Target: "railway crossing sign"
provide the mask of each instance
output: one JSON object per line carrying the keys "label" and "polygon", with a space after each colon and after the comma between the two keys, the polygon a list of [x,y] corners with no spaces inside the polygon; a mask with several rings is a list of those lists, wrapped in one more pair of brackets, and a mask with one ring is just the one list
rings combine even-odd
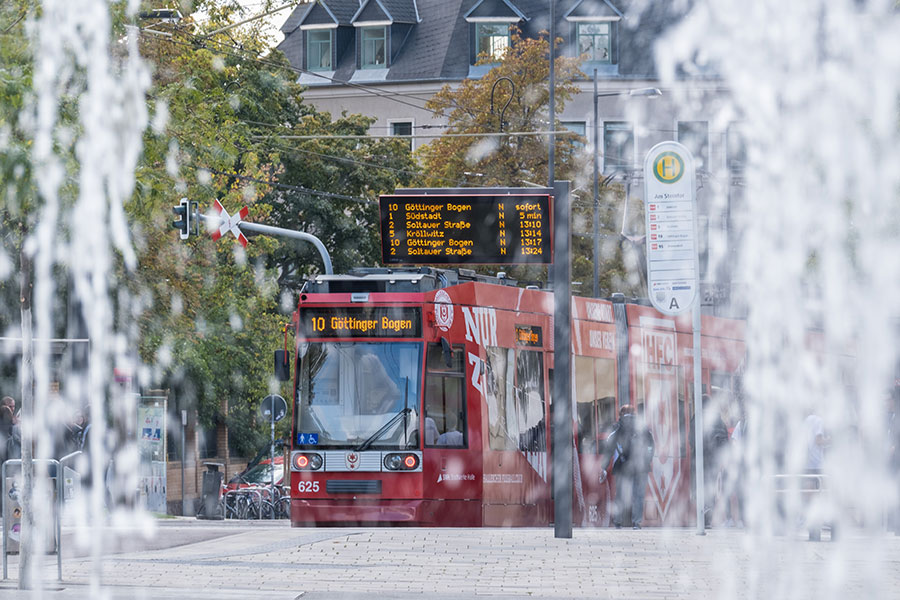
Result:
{"label": "railway crossing sign", "polygon": [[220,223],[217,229],[212,232],[212,239],[217,240],[230,231],[241,244],[244,248],[248,245],[248,240],[241,231],[239,225],[249,214],[249,210],[246,205],[237,213],[233,215],[229,215],[219,201],[215,199],[214,207],[220,219]]}
{"label": "railway crossing sign", "polygon": [[694,160],[689,150],[679,143],[669,141],[656,144],[648,153],[644,162],[644,196],[648,292],[651,302],[656,309],[665,314],[677,315],[690,308],[698,298],[698,286],[699,268],[696,221],[696,194]]}

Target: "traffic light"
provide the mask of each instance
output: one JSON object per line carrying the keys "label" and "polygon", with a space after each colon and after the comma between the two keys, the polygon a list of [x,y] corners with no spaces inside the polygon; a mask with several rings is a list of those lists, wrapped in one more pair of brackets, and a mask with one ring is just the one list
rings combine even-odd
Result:
{"label": "traffic light", "polygon": [[190,234],[190,215],[189,202],[187,198],[183,198],[178,206],[173,207],[173,213],[178,217],[173,223],[173,227],[179,230],[181,240],[182,239],[188,239]]}

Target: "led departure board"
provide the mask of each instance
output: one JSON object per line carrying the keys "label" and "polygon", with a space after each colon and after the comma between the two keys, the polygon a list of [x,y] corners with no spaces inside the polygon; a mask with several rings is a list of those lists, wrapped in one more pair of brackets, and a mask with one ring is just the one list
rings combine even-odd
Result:
{"label": "led departure board", "polygon": [[552,263],[551,242],[551,207],[550,196],[545,194],[498,195],[389,195],[380,197],[380,209],[383,264],[455,264],[466,263],[481,264]]}
{"label": "led departure board", "polygon": [[420,337],[422,332],[421,321],[421,309],[417,307],[376,307],[369,306],[365,307],[300,308],[300,331],[305,338],[403,337]]}

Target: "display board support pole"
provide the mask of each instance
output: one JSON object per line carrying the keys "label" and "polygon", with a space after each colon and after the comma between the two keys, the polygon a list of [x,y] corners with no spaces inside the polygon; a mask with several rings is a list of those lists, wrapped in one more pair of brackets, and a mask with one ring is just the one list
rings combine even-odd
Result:
{"label": "display board support pole", "polygon": [[554,183],[554,199],[553,203],[554,251],[552,268],[554,297],[554,363],[552,396],[552,449],[554,516],[555,538],[572,538],[573,502],[573,448],[574,444],[571,393],[571,301],[570,284],[571,280],[569,191],[570,185],[568,181],[558,181]]}
{"label": "display board support pole", "polygon": [[703,426],[702,383],[701,325],[701,319],[700,298],[698,293],[694,299],[692,311],[693,353],[693,369],[694,391],[693,397],[694,411],[695,478],[696,493],[697,535],[705,535],[705,517],[704,513],[705,503],[703,447]]}

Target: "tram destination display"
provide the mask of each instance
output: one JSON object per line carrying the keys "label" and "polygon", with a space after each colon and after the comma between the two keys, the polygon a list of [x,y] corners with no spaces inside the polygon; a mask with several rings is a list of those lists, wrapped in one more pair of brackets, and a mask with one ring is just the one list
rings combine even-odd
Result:
{"label": "tram destination display", "polygon": [[380,197],[380,213],[382,240],[382,259],[384,264],[513,264],[524,263],[549,264],[552,260],[550,196],[545,194],[519,194],[515,195],[386,195]]}
{"label": "tram destination display", "polygon": [[300,331],[303,336],[309,338],[399,337],[420,337],[422,333],[421,311],[419,307],[340,307],[318,308],[300,308]]}

